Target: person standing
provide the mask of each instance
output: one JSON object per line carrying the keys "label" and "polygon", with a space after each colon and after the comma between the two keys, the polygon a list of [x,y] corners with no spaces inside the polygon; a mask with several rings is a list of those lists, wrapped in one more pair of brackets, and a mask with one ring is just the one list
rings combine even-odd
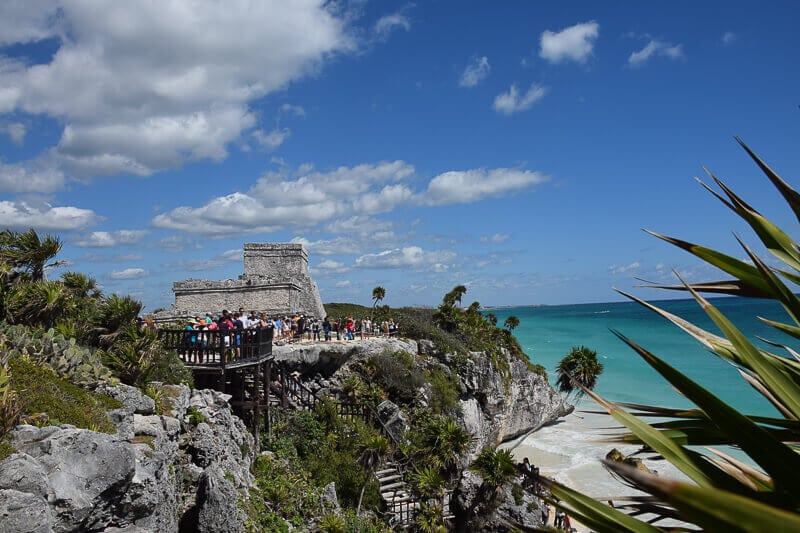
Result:
{"label": "person standing", "polygon": [[326,342],[332,341],[331,340],[331,331],[332,327],[328,317],[326,316],[323,321],[322,327],[324,334],[324,338]]}

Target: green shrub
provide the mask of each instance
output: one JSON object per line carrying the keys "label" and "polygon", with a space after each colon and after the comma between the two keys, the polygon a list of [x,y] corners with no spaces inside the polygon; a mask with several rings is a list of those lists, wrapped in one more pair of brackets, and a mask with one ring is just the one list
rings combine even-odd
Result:
{"label": "green shrub", "polygon": [[519,483],[513,483],[512,488],[512,496],[516,505],[519,506],[524,502],[524,491],[522,487],[521,487]]}
{"label": "green shrub", "polygon": [[452,416],[460,413],[460,405],[458,402],[461,384],[458,376],[453,373],[448,374],[440,368],[435,368],[429,373],[428,378],[432,388],[432,395],[430,403],[430,407],[435,413]]}
{"label": "green shrub", "polygon": [[363,368],[371,380],[380,384],[389,394],[393,401],[408,403],[412,402],[416,396],[417,390],[426,383],[424,370],[416,366],[412,356],[406,352],[399,351],[397,352],[387,352],[372,356],[364,363]]}
{"label": "green shrub", "polygon": [[0,350],[9,357],[26,356],[37,363],[46,363],[60,376],[68,379],[72,382],[82,386],[92,388],[102,383],[111,383],[115,381],[111,371],[102,363],[100,355],[94,350],[77,344],[75,339],[65,337],[53,329],[46,331],[39,328],[32,328],[22,325],[11,325],[0,321]]}
{"label": "green shrub", "polygon": [[8,442],[4,441],[0,441],[0,462],[17,451]]}
{"label": "green shrub", "polygon": [[106,415],[106,410],[122,407],[122,403],[109,397],[89,392],[76,385],[61,378],[48,366],[36,364],[24,357],[16,357],[9,360],[12,388],[18,392],[18,399],[22,412],[29,415],[46,412],[51,424],[71,424],[77,427],[110,433],[116,433],[116,427]]}
{"label": "green shrub", "polygon": [[303,469],[295,461],[285,461],[267,456],[258,456],[252,468],[252,472],[255,478],[255,485],[250,490],[249,502],[244,506],[248,516],[247,525],[249,531],[288,531],[283,521],[298,525],[308,521],[319,513],[320,505],[320,489],[311,482],[309,472]]}
{"label": "green shrub", "polygon": [[206,417],[194,406],[188,407],[186,415],[187,415],[189,419],[189,423],[194,426],[196,426],[206,421]]}

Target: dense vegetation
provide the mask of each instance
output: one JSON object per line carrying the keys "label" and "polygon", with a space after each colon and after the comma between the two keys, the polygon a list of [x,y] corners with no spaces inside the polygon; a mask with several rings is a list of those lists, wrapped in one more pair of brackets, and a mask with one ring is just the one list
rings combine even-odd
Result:
{"label": "dense vegetation", "polygon": [[[800,531],[800,422],[800,357],[794,348],[771,342],[777,353],[758,348],[700,293],[725,294],[741,298],[768,298],[780,303],[787,315],[782,320],[761,318],[763,322],[796,339],[800,339],[800,298],[794,293],[800,280],[800,247],[797,242],[709,173],[722,192],[705,187],[748,224],[772,257],[768,263],[739,238],[747,262],[703,246],[670,237],[653,234],[732,276],[730,280],[706,283],[688,283],[679,278],[680,284],[659,288],[688,291],[725,336],[718,336],[634,297],[628,296],[675,324],[733,366],[744,381],[777,408],[773,416],[761,416],[740,412],[622,333],[616,334],[697,407],[690,410],[614,403],[583,389],[630,431],[618,441],[643,445],[644,452],[655,459],[668,460],[694,483],[674,482],[614,461],[605,465],[632,487],[646,493],[645,497],[616,503],[626,509],[626,513],[553,482],[552,494],[563,501],[558,505],[596,531],[661,531],[660,520],[673,517],[688,523],[689,527],[713,531]],[[740,143],[787,202],[792,213],[800,220],[800,196],[744,144]],[[745,462],[719,450],[701,447],[726,445],[736,447],[749,457]],[[655,416],[662,421],[648,423],[642,418]],[[646,512],[647,523],[635,516]]]}
{"label": "dense vegetation", "polygon": [[106,397],[90,393],[96,386],[121,381],[144,389],[148,381],[157,380],[167,383],[191,383],[191,376],[174,353],[166,352],[154,334],[140,329],[136,320],[142,308],[141,303],[127,296],[105,295],[97,287],[95,280],[79,273],[66,272],[57,280],[47,280],[46,273],[64,263],[53,260],[61,248],[61,240],[49,235],[41,237],[32,229],[25,232],[0,231],[0,387],[0,443],[23,415],[27,421],[41,425],[68,423],[78,427],[113,432],[113,426],[103,413],[111,405]]}
{"label": "dense vegetation", "polygon": [[[352,366],[352,375],[341,385],[340,399],[374,410],[384,399],[391,399],[408,415],[407,441],[390,439],[372,424],[355,417],[342,417],[333,402],[323,402],[312,412],[278,410],[273,422],[272,437],[261,443],[266,455],[259,455],[253,467],[256,484],[241,504],[248,514],[248,528],[254,531],[282,531],[314,521],[322,531],[382,532],[390,530],[379,518],[381,502],[373,472],[388,458],[403,462],[410,488],[428,501],[418,515],[417,530],[441,531],[444,526],[443,495],[457,483],[474,440],[452,417],[459,415],[459,398],[463,392],[458,370],[480,351],[509,379],[507,355],[528,361],[510,331],[519,323],[508,320],[502,330],[490,314],[484,317],[476,303],[463,310],[459,303],[466,289],[461,285],[446,295],[439,309],[393,309],[380,303],[386,296],[385,288],[375,287],[372,308],[342,304],[328,305],[330,316],[371,316],[376,320],[392,319],[399,323],[401,336],[432,340],[440,352],[451,354],[449,366],[403,352],[377,354]],[[120,404],[91,390],[102,384],[127,383],[154,397],[159,411],[164,400],[147,384],[153,381],[191,384],[191,374],[174,354],[164,350],[155,334],[137,325],[141,304],[129,297],[103,295],[93,279],[68,271],[57,280],[47,280],[45,274],[61,263],[53,261],[62,244],[56,237],[6,231],[0,233],[0,423],[0,457],[12,452],[4,438],[19,420],[39,425],[66,423],[97,431],[113,432],[115,428],[104,412]],[[344,509],[334,514],[323,496],[323,488],[335,481],[338,502]],[[487,488],[499,479],[485,464],[474,469],[487,477]],[[199,412],[189,410],[189,425],[205,421]]]}
{"label": "dense vegetation", "polygon": [[531,363],[511,331],[519,325],[519,320],[512,315],[504,321],[504,328],[497,327],[497,318],[491,313],[482,313],[479,302],[474,302],[465,308],[461,307],[461,301],[467,290],[463,285],[458,285],[446,294],[437,309],[409,307],[393,308],[386,306],[379,306],[372,308],[352,304],[338,303],[326,304],[325,309],[330,317],[342,317],[351,315],[356,318],[373,316],[380,320],[391,318],[398,324],[400,336],[417,340],[425,339],[432,341],[441,353],[454,353],[463,357],[472,352],[484,352],[490,359],[494,367],[508,377],[509,366],[503,351],[508,351],[512,358],[525,362],[529,365],[529,369],[543,376],[547,376],[546,369],[540,365]]}

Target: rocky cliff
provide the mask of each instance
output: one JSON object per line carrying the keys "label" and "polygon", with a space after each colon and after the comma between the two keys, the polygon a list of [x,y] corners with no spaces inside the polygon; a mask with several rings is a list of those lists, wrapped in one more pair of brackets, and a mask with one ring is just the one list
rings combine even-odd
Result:
{"label": "rocky cliff", "polygon": [[106,393],[121,401],[125,407],[109,412],[117,427],[117,434],[101,433],[66,425],[40,427],[21,425],[12,432],[11,444],[18,451],[0,463],[0,521],[3,531],[36,533],[57,532],[233,532],[242,530],[245,517],[236,505],[251,483],[250,465],[255,449],[253,439],[242,422],[231,414],[226,395],[208,390],[199,391],[180,386],[162,386],[155,389],[158,404],[134,388],[120,385],[104,389]]}
{"label": "rocky cliff", "polygon": [[[573,407],[566,404],[560,394],[551,387],[545,377],[530,370],[528,365],[505,354],[510,370],[507,375],[493,367],[491,361],[480,353],[472,353],[469,357],[456,360],[454,355],[439,352],[432,342],[387,338],[375,338],[366,340],[346,343],[319,343],[311,345],[297,345],[275,346],[273,350],[277,361],[293,366],[305,376],[307,384],[316,392],[326,393],[335,390],[352,374],[351,367],[371,356],[386,352],[404,351],[415,357],[420,365],[440,368],[449,374],[455,372],[459,375],[461,384],[459,403],[461,407],[460,423],[475,437],[474,451],[489,445],[494,446],[535,430],[571,412]],[[420,391],[420,401],[425,402],[426,392],[423,387]]]}

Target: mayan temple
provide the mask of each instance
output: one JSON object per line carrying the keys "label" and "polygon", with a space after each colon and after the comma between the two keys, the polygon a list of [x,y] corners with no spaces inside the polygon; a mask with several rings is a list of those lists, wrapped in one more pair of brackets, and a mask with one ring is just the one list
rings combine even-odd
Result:
{"label": "mayan temple", "polygon": [[296,312],[311,316],[322,318],[325,313],[316,283],[308,274],[308,254],[300,243],[245,243],[244,248],[244,274],[235,279],[218,281],[189,279],[172,283],[176,302],[166,313],[174,317],[188,316],[208,312],[217,313],[223,309],[236,310],[241,307],[248,311],[266,312],[272,315],[285,315]]}

